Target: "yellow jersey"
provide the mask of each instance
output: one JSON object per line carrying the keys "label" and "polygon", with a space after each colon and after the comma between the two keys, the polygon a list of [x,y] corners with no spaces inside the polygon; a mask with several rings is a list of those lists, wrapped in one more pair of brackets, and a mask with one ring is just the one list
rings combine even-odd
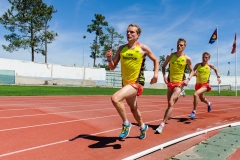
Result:
{"label": "yellow jersey", "polygon": [[201,65],[203,64],[199,64],[196,70],[196,75],[197,75],[196,79],[196,83],[202,83],[200,84],[209,83],[209,79],[211,71],[211,70],[208,64],[207,64],[204,66]]}
{"label": "yellow jersey", "polygon": [[168,77],[170,82],[177,83],[182,82],[184,80],[185,74],[184,75],[186,67],[187,66],[187,62],[186,55],[184,54],[179,57],[176,56],[176,54],[173,54],[169,62],[169,73]]}
{"label": "yellow jersey", "polygon": [[142,52],[139,41],[138,43],[137,41],[135,48],[133,49],[129,49],[127,45],[124,46],[120,52],[121,69],[122,77],[122,84],[123,86],[134,83],[138,83],[142,85],[143,87],[145,80],[144,74],[145,58],[142,53]]}

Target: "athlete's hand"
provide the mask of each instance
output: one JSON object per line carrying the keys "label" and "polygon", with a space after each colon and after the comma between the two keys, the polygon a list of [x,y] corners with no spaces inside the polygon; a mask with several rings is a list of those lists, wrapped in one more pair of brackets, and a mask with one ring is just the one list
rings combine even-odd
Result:
{"label": "athlete's hand", "polygon": [[165,84],[168,84],[168,79],[167,75],[165,75],[163,76]]}
{"label": "athlete's hand", "polygon": [[183,81],[183,85],[186,86],[187,86],[190,80],[188,79],[187,79]]}
{"label": "athlete's hand", "polygon": [[222,83],[221,82],[221,79],[219,78],[217,78],[218,84]]}
{"label": "athlete's hand", "polygon": [[150,83],[151,84],[157,83],[158,78],[154,76],[151,80]]}
{"label": "athlete's hand", "polygon": [[111,49],[107,51],[106,54],[106,58],[109,60],[113,59],[112,58],[112,50]]}

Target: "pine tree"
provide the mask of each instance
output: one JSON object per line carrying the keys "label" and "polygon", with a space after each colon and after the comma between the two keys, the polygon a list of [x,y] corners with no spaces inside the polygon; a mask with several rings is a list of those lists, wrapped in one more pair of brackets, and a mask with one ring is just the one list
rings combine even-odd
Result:
{"label": "pine tree", "polygon": [[7,46],[3,44],[3,48],[7,51],[11,52],[16,51],[21,48],[26,49],[31,49],[32,60],[34,63],[34,53],[40,53],[46,56],[46,49],[43,49],[43,45],[52,42],[55,38],[58,35],[52,31],[47,31],[48,27],[47,23],[51,20],[52,14],[57,12],[52,5],[48,6],[40,0],[8,0],[12,7],[0,17],[0,22],[5,28],[12,33],[3,37],[11,43]]}

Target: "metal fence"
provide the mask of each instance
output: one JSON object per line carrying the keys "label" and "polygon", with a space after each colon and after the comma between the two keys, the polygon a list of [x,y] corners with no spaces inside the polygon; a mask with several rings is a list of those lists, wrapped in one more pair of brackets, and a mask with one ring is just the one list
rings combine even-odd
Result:
{"label": "metal fence", "polygon": [[13,70],[0,70],[0,84],[15,84],[15,71]]}
{"label": "metal fence", "polygon": [[119,71],[106,71],[106,86],[111,87],[122,87],[122,81],[121,72]]}

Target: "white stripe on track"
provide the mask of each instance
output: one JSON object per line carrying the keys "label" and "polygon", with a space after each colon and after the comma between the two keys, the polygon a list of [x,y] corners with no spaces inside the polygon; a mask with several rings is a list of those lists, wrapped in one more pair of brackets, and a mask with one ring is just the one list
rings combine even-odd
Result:
{"label": "white stripe on track", "polygon": [[[50,146],[59,144],[63,143],[70,142],[70,140],[63,140],[61,141],[60,141],[52,143],[41,145],[29,148],[24,149],[11,152],[5,153],[6,154],[1,154],[0,157],[10,156],[11,155],[24,152],[33,150],[42,148]],[[98,135],[104,133],[110,132],[121,129],[123,128],[118,128],[116,129],[109,130],[101,132],[100,132],[93,134],[88,134],[91,135]],[[86,136],[88,135],[84,136],[84,137],[88,137]]]}
{"label": "white stripe on track", "polygon": [[23,129],[38,127],[45,126],[60,124],[69,123],[81,121],[96,119],[107,118],[105,117],[110,117],[119,116],[117,115],[109,115],[111,116],[106,116],[91,118],[82,119],[67,121],[58,122],[52,123],[42,124],[29,126],[21,127],[14,128],[4,129],[0,130],[0,132],[9,131]]}
{"label": "white stripe on track", "polygon": [[[62,140],[64,141],[60,141],[52,143],[41,145],[25,149],[15,151],[3,154],[0,155],[0,157],[3,157],[11,155],[28,151],[45,147],[50,146],[67,142],[71,141],[69,140]],[[147,150],[136,154],[126,158],[124,159],[128,160],[133,158],[144,156],[142,155],[146,155],[146,153],[152,153],[153,148],[155,151],[156,149],[158,150],[163,148],[162,145],[159,145],[159,146],[151,148]],[[55,123],[51,123],[47,124],[39,125],[24,127],[14,128],[16,129],[31,128],[31,127],[44,126],[55,124],[67,123],[72,122],[79,121],[81,120],[74,120],[72,121],[68,121]],[[111,130],[100,132],[93,134],[88,134],[91,135],[96,135],[113,131],[121,129],[122,128],[116,128]],[[157,121],[161,121],[161,119],[152,121],[144,122],[146,123],[155,122]],[[107,116],[103,117],[95,117],[97,118],[101,118],[110,117],[112,116]],[[0,130],[0,131],[13,130],[15,129],[4,129],[6,130]],[[90,118],[88,119],[81,119],[83,120],[96,119],[94,118]],[[175,116],[177,117],[184,116],[186,115],[178,115],[180,116]],[[197,112],[200,113],[206,113],[204,112]],[[208,129],[209,132],[212,129]],[[175,142],[172,144],[176,143],[174,139],[173,141]],[[117,115],[111,115],[114,116],[119,116]],[[231,125],[235,124],[236,123],[232,123]],[[238,124],[236,125],[239,125],[239,122],[237,122]],[[168,144],[169,144],[169,142],[165,143]],[[227,110],[226,108],[225,110]],[[185,135],[184,137],[186,137]]]}
{"label": "white stripe on track", "polygon": [[4,119],[17,118],[31,117],[34,116],[32,117],[38,116],[53,115],[62,114],[67,113],[82,112],[96,111],[103,110],[107,110],[114,109],[115,111],[115,108],[105,108],[103,109],[97,109],[87,110],[75,111],[61,112],[56,112],[41,114],[36,114],[26,115],[16,116],[4,117],[0,117],[0,119]]}

